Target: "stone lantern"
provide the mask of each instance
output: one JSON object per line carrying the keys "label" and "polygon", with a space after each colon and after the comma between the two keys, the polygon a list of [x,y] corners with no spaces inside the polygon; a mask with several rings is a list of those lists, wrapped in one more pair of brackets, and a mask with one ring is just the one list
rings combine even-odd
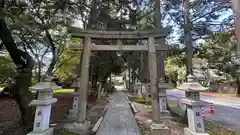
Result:
{"label": "stone lantern", "polygon": [[203,119],[201,111],[202,106],[205,106],[206,104],[206,103],[200,100],[200,92],[203,92],[207,90],[208,88],[202,86],[202,85],[195,81],[195,77],[192,75],[188,75],[187,80],[188,81],[177,88],[185,91],[185,94],[186,98],[181,100],[182,103],[186,104],[187,108],[188,122],[188,128],[184,128],[184,135],[207,135],[209,134],[205,132]]}
{"label": "stone lantern", "polygon": [[69,115],[66,117],[71,120],[72,120],[76,119],[79,105],[78,106],[79,98],[79,94],[77,92],[78,88],[79,90],[80,82],[80,78],[77,78],[73,83],[71,87],[74,88],[74,92],[72,93],[73,97],[73,100],[72,109],[69,110]]}
{"label": "stone lantern", "polygon": [[175,88],[171,85],[173,84],[169,84],[164,81],[163,78],[161,78],[159,79],[158,88],[160,88],[159,94],[159,98],[160,114],[160,119],[162,119],[171,118],[168,110],[167,109],[167,100],[166,89],[171,89]]}
{"label": "stone lantern", "polygon": [[144,95],[142,95],[142,83],[140,81],[136,84],[137,86],[137,92],[136,93],[138,98],[139,96],[140,98]]}
{"label": "stone lantern", "polygon": [[46,79],[42,82],[37,83],[35,86],[31,87],[30,88],[31,91],[38,93],[37,97],[38,98],[32,101],[31,101],[29,105],[34,106],[36,106],[36,110],[33,128],[33,131],[27,134],[28,135],[52,135],[53,133],[53,128],[49,128],[50,122],[51,108],[53,104],[57,102],[57,98],[53,98],[53,90],[62,89],[53,82],[51,82],[51,78],[50,77],[46,77]]}

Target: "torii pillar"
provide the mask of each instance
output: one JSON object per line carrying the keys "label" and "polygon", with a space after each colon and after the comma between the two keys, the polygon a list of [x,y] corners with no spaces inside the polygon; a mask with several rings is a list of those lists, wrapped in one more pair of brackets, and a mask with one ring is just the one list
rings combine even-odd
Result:
{"label": "torii pillar", "polygon": [[[165,120],[170,118],[170,114],[168,110],[167,109],[167,105],[166,88],[166,83],[164,86],[165,78],[165,68],[164,64],[165,54],[168,50],[168,46],[165,42],[164,38],[160,38],[158,39],[157,40],[157,48],[162,48],[159,50],[160,49],[155,49],[159,51],[157,51],[157,60],[158,70],[157,68],[158,82],[159,103],[160,109],[160,119],[164,121]],[[160,32],[161,27],[162,29],[162,24],[161,19],[162,21],[161,8],[161,4],[162,0],[154,0],[155,14],[155,24],[156,30],[157,28]]]}
{"label": "torii pillar", "polygon": [[[148,54],[149,69],[150,81],[150,88],[152,99],[152,107],[153,123],[150,125],[151,135],[167,135],[171,132],[169,132],[169,128],[161,121],[161,115],[160,110],[161,110],[164,108],[160,109],[160,106],[162,107],[162,103],[161,105],[159,105],[159,97],[158,84],[157,67],[157,60],[155,44],[155,40],[153,37],[149,37],[148,42],[149,47]],[[163,95],[162,97],[164,97]],[[165,97],[166,99],[166,96]]]}
{"label": "torii pillar", "polygon": [[78,106],[78,112],[76,120],[74,123],[67,124],[64,128],[70,132],[71,132],[84,135],[87,133],[90,123],[87,121],[86,120],[87,100],[87,95],[89,83],[89,73],[91,50],[91,38],[89,37],[85,37],[84,40],[83,55],[81,71],[80,86],[80,90],[78,91],[80,96],[79,95]]}

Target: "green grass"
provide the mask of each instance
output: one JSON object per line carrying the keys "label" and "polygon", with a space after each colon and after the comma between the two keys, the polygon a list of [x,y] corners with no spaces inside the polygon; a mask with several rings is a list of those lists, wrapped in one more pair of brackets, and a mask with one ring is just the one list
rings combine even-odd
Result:
{"label": "green grass", "polygon": [[184,116],[185,110],[184,110],[180,107],[173,103],[169,102],[168,101],[168,105],[171,110],[172,111],[182,117]]}
{"label": "green grass", "polygon": [[[74,92],[74,89],[61,89],[57,90],[54,90],[53,93],[56,94],[66,93],[70,93]],[[4,89],[1,87],[0,90],[0,92]]]}
{"label": "green grass", "polygon": [[[138,96],[135,100],[135,102],[143,104],[145,104],[145,99],[143,98],[138,98]],[[149,97],[148,100],[148,105],[151,105],[152,103],[152,98]]]}

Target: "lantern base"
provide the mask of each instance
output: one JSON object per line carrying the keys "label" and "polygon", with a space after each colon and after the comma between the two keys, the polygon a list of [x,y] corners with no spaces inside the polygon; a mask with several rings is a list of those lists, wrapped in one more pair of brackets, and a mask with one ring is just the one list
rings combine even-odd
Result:
{"label": "lantern base", "polygon": [[43,132],[39,133],[40,132],[35,132],[33,131],[27,134],[28,135],[53,135],[53,128],[49,128],[49,129]]}
{"label": "lantern base", "polygon": [[77,110],[73,109],[70,109],[69,111],[69,115],[66,117],[71,120],[75,120],[77,117]]}
{"label": "lantern base", "polygon": [[159,124],[153,123],[150,125],[151,135],[169,135],[170,133],[170,131],[168,127],[164,124]]}
{"label": "lantern base", "polygon": [[167,110],[162,110],[164,111],[160,111],[160,119],[164,121],[167,120],[171,119],[172,118],[170,112]]}
{"label": "lantern base", "polygon": [[184,128],[184,135],[210,135],[207,133],[199,133],[191,131],[189,128]]}
{"label": "lantern base", "polygon": [[77,122],[66,124],[64,127],[65,129],[70,132],[82,135],[84,135],[88,133],[88,129],[90,125],[91,124],[87,121],[83,122],[85,123],[75,123]]}

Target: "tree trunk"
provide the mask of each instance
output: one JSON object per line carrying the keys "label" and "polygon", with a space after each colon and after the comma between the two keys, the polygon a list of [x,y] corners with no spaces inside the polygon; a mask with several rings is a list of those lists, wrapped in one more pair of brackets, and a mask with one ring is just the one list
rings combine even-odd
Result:
{"label": "tree trunk", "polygon": [[22,114],[22,116],[23,124],[26,125],[27,129],[26,129],[27,131],[25,132],[29,132],[33,125],[34,111],[27,105],[33,100],[33,96],[32,94],[29,90],[28,87],[30,86],[29,84],[31,83],[32,73],[31,71],[27,72],[23,72],[25,71],[21,72],[17,75],[15,79],[16,79],[16,83],[15,84],[14,83],[12,88],[17,91],[17,93],[16,100],[19,106],[20,110]]}
{"label": "tree trunk", "polygon": [[240,82],[239,77],[236,77],[237,90],[236,96],[239,97],[240,97]]}
{"label": "tree trunk", "polygon": [[129,66],[129,63],[128,66],[128,89],[130,92],[131,86],[131,74],[130,70],[131,70]]}
{"label": "tree trunk", "polygon": [[41,73],[42,75],[41,70],[41,63],[42,62],[38,61],[38,68],[37,79],[39,83],[41,80]]}
{"label": "tree trunk", "polygon": [[53,70],[57,62],[57,55],[56,48],[54,44],[54,42],[48,30],[45,30],[45,33],[49,41],[50,47],[51,45],[52,58],[51,62],[47,70],[46,75],[52,76],[53,72]]}
{"label": "tree trunk", "polygon": [[91,81],[92,84],[92,88],[97,88],[97,82],[99,77],[98,76],[98,68],[94,67],[96,68],[93,68],[92,72],[93,70],[92,75],[92,80],[91,78],[92,82]]}
{"label": "tree trunk", "polygon": [[108,93],[109,89],[108,91],[108,83],[106,79],[103,83],[104,93]]}
{"label": "tree trunk", "polygon": [[135,77],[134,70],[136,69],[132,68],[131,74],[131,78],[132,86],[134,86],[134,84],[135,80],[134,82]]}
{"label": "tree trunk", "polygon": [[[240,16],[239,18],[240,14],[240,4],[239,0],[232,0],[232,7],[234,12],[234,16],[235,32],[236,38],[237,40],[237,44],[236,53],[239,58],[240,54]],[[237,92],[236,96],[240,97],[240,79],[238,74],[236,79],[237,85]],[[237,68],[239,68],[238,66]]]}
{"label": "tree trunk", "polygon": [[191,74],[193,73],[192,68],[192,61],[193,53],[192,48],[193,50],[192,39],[191,29],[192,29],[191,23],[189,17],[189,0],[185,0],[183,4],[184,6],[184,32],[185,38],[186,50],[187,68],[187,75]]}
{"label": "tree trunk", "polygon": [[149,74],[148,61],[148,57],[147,59],[148,55],[147,52],[142,52],[141,57],[141,67],[139,77],[140,75],[139,79],[140,77],[140,81],[142,84],[144,90],[145,88],[145,94],[143,94],[145,99],[145,103],[148,103],[149,91],[149,89],[148,84],[150,79],[149,78]]}
{"label": "tree trunk", "polygon": [[23,123],[26,128],[26,133],[31,131],[33,124],[34,112],[28,105],[33,98],[32,94],[29,90],[28,88],[31,83],[32,74],[32,70],[34,66],[34,62],[31,56],[26,52],[24,52],[18,49],[8,28],[4,20],[0,18],[0,31],[1,29],[0,35],[0,39],[1,39],[11,58],[17,67],[17,74],[14,79],[15,79],[15,81],[4,89],[4,92],[11,93],[8,95],[10,95],[15,99],[19,106],[21,112]]}

